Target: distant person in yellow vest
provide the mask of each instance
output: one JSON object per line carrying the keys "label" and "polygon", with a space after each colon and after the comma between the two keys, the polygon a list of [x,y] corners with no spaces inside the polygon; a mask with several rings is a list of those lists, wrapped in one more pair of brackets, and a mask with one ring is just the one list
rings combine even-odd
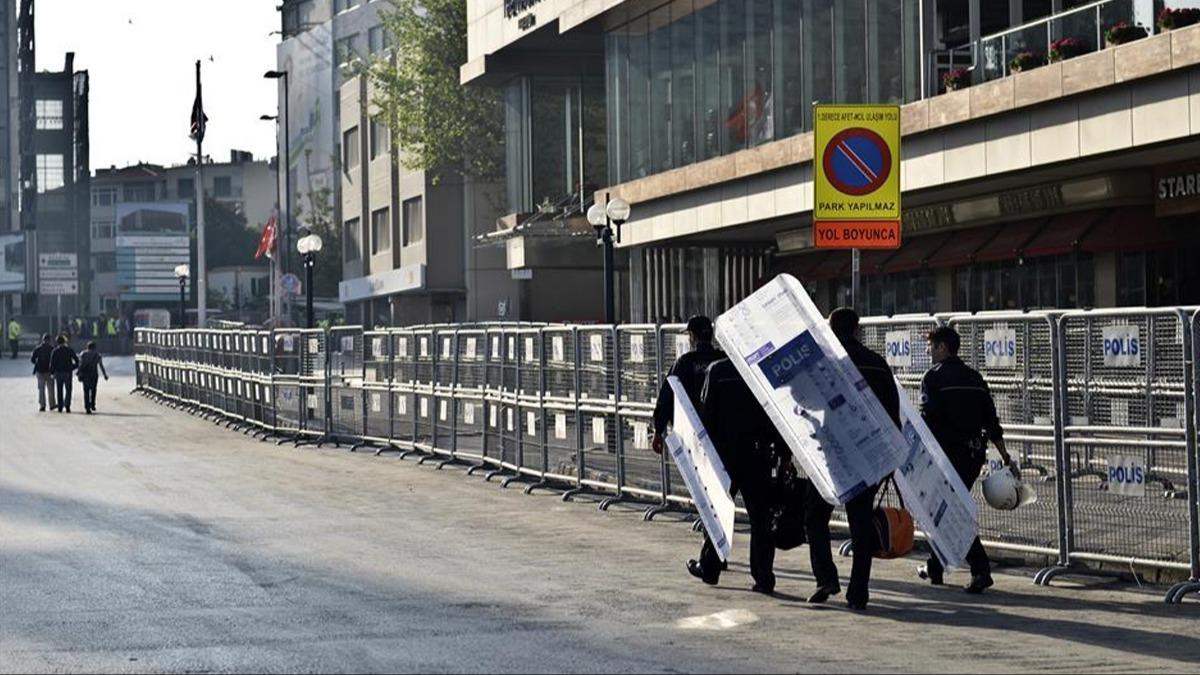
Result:
{"label": "distant person in yellow vest", "polygon": [[9,322],[7,328],[7,336],[11,353],[11,359],[16,359],[19,347],[19,339],[23,330],[21,324],[13,317]]}
{"label": "distant person in yellow vest", "polygon": [[112,338],[116,338],[118,335],[118,324],[117,320],[113,317],[109,317],[107,320],[106,332],[108,337]]}

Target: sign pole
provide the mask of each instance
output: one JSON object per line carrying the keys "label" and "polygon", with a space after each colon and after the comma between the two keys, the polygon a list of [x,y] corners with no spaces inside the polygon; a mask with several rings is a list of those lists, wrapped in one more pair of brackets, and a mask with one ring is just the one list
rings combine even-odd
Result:
{"label": "sign pole", "polygon": [[62,312],[61,293],[56,296],[56,302],[57,326],[56,330],[61,330],[63,325],[62,316]]}
{"label": "sign pole", "polygon": [[851,271],[852,273],[850,306],[857,312],[860,308],[860,289],[861,267],[861,249],[854,247],[851,251]]}

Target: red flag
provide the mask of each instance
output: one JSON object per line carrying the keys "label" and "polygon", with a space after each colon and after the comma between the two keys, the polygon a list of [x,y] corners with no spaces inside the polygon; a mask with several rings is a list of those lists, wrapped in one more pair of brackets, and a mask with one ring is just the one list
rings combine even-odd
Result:
{"label": "red flag", "polygon": [[276,237],[276,227],[277,221],[275,213],[273,212],[266,224],[262,233],[255,256],[256,260],[260,259],[265,254],[274,250]]}

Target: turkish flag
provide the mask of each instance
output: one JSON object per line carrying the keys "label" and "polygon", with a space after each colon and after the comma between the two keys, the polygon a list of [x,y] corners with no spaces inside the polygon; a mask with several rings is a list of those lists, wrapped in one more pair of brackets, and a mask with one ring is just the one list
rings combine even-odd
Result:
{"label": "turkish flag", "polygon": [[266,224],[262,233],[255,256],[256,261],[264,255],[274,250],[276,238],[277,221],[276,214],[273,212]]}

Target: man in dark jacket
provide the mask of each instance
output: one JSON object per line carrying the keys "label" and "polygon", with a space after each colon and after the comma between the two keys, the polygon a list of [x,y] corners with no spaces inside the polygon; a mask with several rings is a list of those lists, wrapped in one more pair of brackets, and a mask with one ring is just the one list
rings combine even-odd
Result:
{"label": "man in dark jacket", "polygon": [[54,375],[57,397],[57,411],[70,413],[70,407],[73,387],[72,378],[73,371],[79,366],[78,356],[68,344],[65,336],[58,336],[57,344],[51,355],[51,369]]}
{"label": "man in dark jacket", "polygon": [[[969,491],[986,463],[986,438],[994,443],[1005,464],[1012,464],[1003,439],[1003,433],[988,385],[981,375],[957,357],[962,339],[952,327],[940,327],[930,332],[928,339],[931,358],[934,364],[922,380],[920,405],[921,415]],[[966,556],[973,579],[964,589],[967,593],[978,594],[993,584],[988,556],[977,536]],[[918,575],[936,585],[943,585],[944,568],[935,556],[931,556],[926,565],[918,568]]]}
{"label": "man in dark jacket", "polygon": [[[714,333],[712,320],[707,317],[698,315],[688,320],[686,329],[689,339],[691,350],[684,354],[680,355],[670,370],[667,376],[676,376],[687,393],[694,407],[698,406],[707,368],[712,362],[725,358],[725,354],[713,346]],[[653,415],[654,433],[652,448],[658,455],[663,453],[663,437],[667,427],[673,421],[674,405],[674,393],[665,378],[660,389]]]}
{"label": "man in dark jacket", "polygon": [[[731,496],[740,492],[751,524],[750,547],[750,564],[755,592],[773,594],[776,582],[773,566],[775,548],[771,533],[772,507],[771,494],[772,490],[771,475],[777,453],[791,454],[767,414],[730,360],[722,359],[711,364],[707,371],[701,396],[701,420],[731,479]],[[706,535],[699,559],[688,561],[688,571],[708,584],[717,584],[723,566],[715,548]]]}
{"label": "man in dark jacket", "polygon": [[[834,310],[829,317],[830,326],[870,389],[894,423],[899,427],[899,392],[892,373],[884,358],[859,342],[859,317],[853,309],[843,307]],[[844,506],[850,529],[853,552],[852,572],[846,598],[849,608],[859,610],[865,609],[869,599],[869,583],[872,560],[878,541],[873,520],[874,502],[880,485],[873,485],[847,502]],[[829,523],[833,510],[814,486],[810,485],[806,499],[805,519],[812,571],[816,578],[817,588],[808,601],[814,603],[823,603],[832,595],[840,594],[838,572],[832,556]]]}
{"label": "man in dark jacket", "polygon": [[96,408],[95,402],[99,376],[103,374],[104,379],[108,381],[108,376],[100,353],[95,342],[91,340],[79,358],[79,367],[78,374],[84,390],[85,410],[87,414],[93,413]]}
{"label": "man in dark jacket", "polygon": [[33,365],[33,372],[37,381],[39,401],[39,412],[45,412],[47,405],[47,398],[52,409],[57,405],[54,388],[54,382],[51,357],[54,348],[49,334],[43,334],[41,342],[33,351],[30,361]]}

